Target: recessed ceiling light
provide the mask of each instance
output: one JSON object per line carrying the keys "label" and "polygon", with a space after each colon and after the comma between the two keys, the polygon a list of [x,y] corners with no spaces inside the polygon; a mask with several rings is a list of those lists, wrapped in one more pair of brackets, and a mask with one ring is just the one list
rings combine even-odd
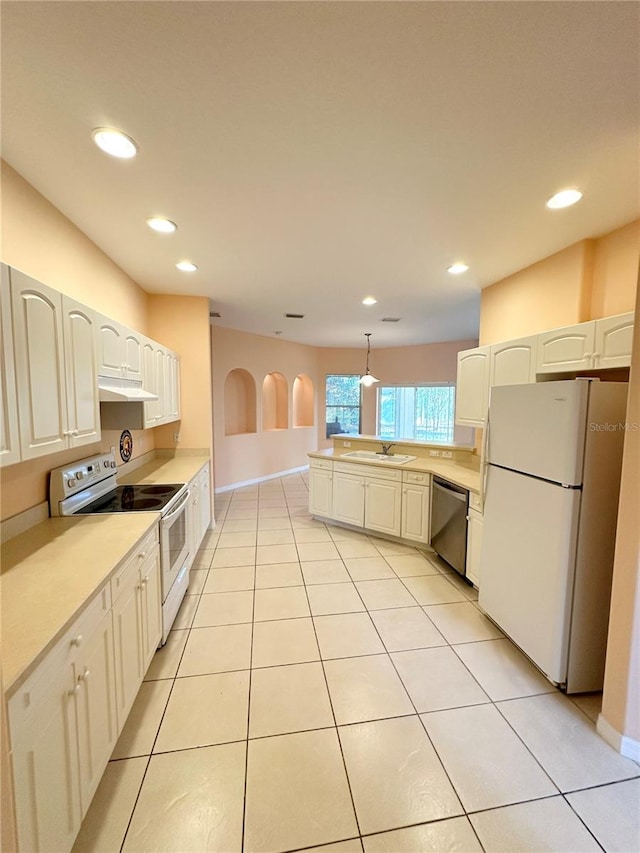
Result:
{"label": "recessed ceiling light", "polygon": [[194,272],[198,269],[197,265],[196,265],[189,261],[181,261],[176,264],[177,269],[187,272]]}
{"label": "recessed ceiling light", "polygon": [[578,202],[583,196],[582,192],[576,189],[566,189],[557,193],[547,200],[546,206],[551,209],[561,209],[572,205]]}
{"label": "recessed ceiling light", "polygon": [[133,139],[120,131],[110,128],[97,128],[92,131],[92,137],[96,145],[107,154],[122,159],[129,159],[134,157],[137,153],[137,146]]}
{"label": "recessed ceiling light", "polygon": [[368,296],[370,297],[367,297],[362,300],[362,304],[369,306],[377,303],[377,301],[374,297]]}
{"label": "recessed ceiling light", "polygon": [[177,227],[176,223],[163,217],[151,217],[146,220],[147,225],[153,230],[160,233],[172,233],[176,231]]}
{"label": "recessed ceiling light", "polygon": [[450,274],[457,275],[461,274],[465,272],[469,269],[468,265],[462,262],[456,262],[447,268],[447,270]]}

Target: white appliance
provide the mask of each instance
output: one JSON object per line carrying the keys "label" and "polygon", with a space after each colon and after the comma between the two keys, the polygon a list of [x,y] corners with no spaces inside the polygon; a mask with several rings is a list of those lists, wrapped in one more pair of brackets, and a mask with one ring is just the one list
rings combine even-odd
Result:
{"label": "white appliance", "polygon": [[160,528],[160,552],[163,631],[162,644],[165,643],[189,584],[190,544],[187,515],[187,505],[190,493],[185,484],[118,485],[114,453],[106,453],[74,462],[51,471],[50,480],[50,511],[52,516],[66,516],[78,514],[98,514],[120,512],[157,512],[161,513]]}
{"label": "white appliance", "polygon": [[487,446],[487,479],[480,572],[479,605],[553,683],[573,693],[602,690],[628,386],[622,383],[582,379],[494,387],[491,392]]}

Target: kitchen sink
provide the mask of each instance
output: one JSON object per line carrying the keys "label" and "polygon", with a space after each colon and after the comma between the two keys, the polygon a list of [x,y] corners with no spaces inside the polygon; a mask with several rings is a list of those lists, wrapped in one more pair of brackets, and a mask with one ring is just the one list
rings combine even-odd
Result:
{"label": "kitchen sink", "polygon": [[390,463],[403,464],[417,458],[411,455],[395,454],[384,454],[373,451],[358,450],[341,454],[344,458],[364,461],[376,463]]}

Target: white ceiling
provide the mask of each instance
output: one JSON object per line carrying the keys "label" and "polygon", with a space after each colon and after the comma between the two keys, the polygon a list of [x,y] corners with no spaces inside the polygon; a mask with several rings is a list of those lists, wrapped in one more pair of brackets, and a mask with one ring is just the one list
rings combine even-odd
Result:
{"label": "white ceiling", "polygon": [[[2,2],[2,83],[3,157],[149,292],[206,294],[224,326],[324,346],[365,346],[364,332],[371,331],[373,348],[476,337],[481,288],[580,239],[598,236],[640,216],[638,141],[640,4],[629,2],[174,2]],[[105,156],[90,141],[92,127],[119,127],[138,141],[139,157],[124,163]],[[586,197],[574,208],[551,213],[543,204],[552,193],[568,185],[582,188]],[[144,223],[149,215],[166,215],[180,225],[175,236],[154,235]],[[445,268],[459,258],[471,265],[468,274],[452,278]],[[200,265],[196,274],[178,273],[174,263],[185,257]],[[304,321],[283,319],[284,312],[305,313]],[[370,293],[379,300],[372,308],[360,303]],[[402,317],[398,325],[378,322],[384,316]]]}

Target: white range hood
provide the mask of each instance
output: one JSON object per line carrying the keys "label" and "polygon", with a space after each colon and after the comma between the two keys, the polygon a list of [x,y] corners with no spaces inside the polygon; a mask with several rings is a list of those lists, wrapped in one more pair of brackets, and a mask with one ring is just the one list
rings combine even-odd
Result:
{"label": "white range hood", "polygon": [[98,376],[99,396],[100,402],[107,402],[111,403],[124,402],[145,402],[158,400],[158,395],[143,389],[141,380],[135,380],[106,377]]}

